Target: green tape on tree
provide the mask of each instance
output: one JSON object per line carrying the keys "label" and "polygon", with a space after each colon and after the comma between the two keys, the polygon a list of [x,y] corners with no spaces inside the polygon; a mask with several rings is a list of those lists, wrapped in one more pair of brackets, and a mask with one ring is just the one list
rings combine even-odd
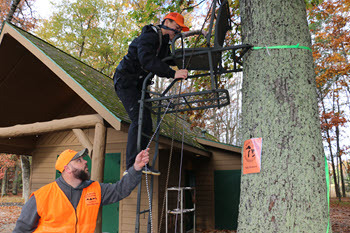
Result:
{"label": "green tape on tree", "polygon": [[301,46],[298,44],[296,45],[282,45],[276,46],[260,47],[253,47],[251,48],[255,50],[264,49],[279,49],[294,48],[304,49],[312,51],[310,47],[305,46]]}
{"label": "green tape on tree", "polygon": [[327,193],[328,209],[328,221],[327,230],[326,232],[328,233],[329,232],[330,218],[329,220],[330,216],[330,204],[329,189],[330,189],[329,186],[329,172],[327,160],[326,155],[325,157],[325,168],[327,188]]}

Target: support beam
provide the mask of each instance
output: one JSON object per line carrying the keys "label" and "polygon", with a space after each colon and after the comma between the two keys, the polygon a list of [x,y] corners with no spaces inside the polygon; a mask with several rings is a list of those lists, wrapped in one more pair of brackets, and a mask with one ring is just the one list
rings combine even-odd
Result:
{"label": "support beam", "polygon": [[[106,133],[107,131],[105,126],[101,123],[97,123],[95,127],[95,131],[93,147],[92,159],[91,178],[92,180],[100,182],[100,183],[103,182],[104,165],[105,157],[106,137]],[[101,233],[102,231],[102,215],[101,208],[97,219],[95,233]]]}
{"label": "support beam", "polygon": [[73,132],[76,136],[79,141],[82,145],[83,147],[88,148],[89,152],[90,159],[93,156],[91,156],[92,154],[93,146],[88,137],[83,131],[82,129],[72,129]]}
{"label": "support beam", "polygon": [[103,182],[103,176],[104,160],[106,136],[106,128],[103,124],[99,123],[97,123],[95,127],[95,131],[93,147],[92,159],[91,178],[92,180],[100,182]]}
{"label": "support beam", "polygon": [[103,124],[103,118],[97,114],[92,115],[85,115],[68,118],[50,121],[46,122],[39,122],[31,124],[22,125],[18,125],[10,127],[6,127],[0,128],[0,138],[13,137],[41,134],[56,131],[69,130],[75,128],[87,128],[95,126],[98,123]]}

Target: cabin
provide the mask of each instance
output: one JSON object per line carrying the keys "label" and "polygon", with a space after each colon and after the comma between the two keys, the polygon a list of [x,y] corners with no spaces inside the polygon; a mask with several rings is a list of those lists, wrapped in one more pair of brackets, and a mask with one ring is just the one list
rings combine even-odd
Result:
{"label": "cabin", "polygon": [[[88,158],[92,180],[111,183],[119,180],[125,168],[125,155],[128,129],[130,122],[122,104],[115,93],[112,79],[48,43],[33,35],[7,22],[2,27],[0,38],[0,112],[0,152],[32,156],[30,187],[32,192],[53,181],[59,176],[54,167],[57,156],[65,149],[80,150],[87,147],[90,153]],[[174,123],[174,116],[168,115],[161,126],[159,142],[159,155],[155,167],[161,172],[160,176],[154,177],[153,189],[152,222],[153,229],[158,229],[161,222],[161,232],[165,232],[165,221],[170,233],[174,227],[174,215],[164,213],[166,187],[178,187],[181,179],[181,186],[195,188],[185,194],[183,202],[185,207],[191,208],[195,205],[195,211],[184,215],[184,228],[189,231],[195,224],[196,230],[233,229],[237,227],[238,206],[240,191],[241,163],[241,148],[217,142],[215,138],[197,128],[190,130],[189,124],[179,117],[176,128],[183,128],[186,137],[182,146],[180,132],[175,132],[173,145],[172,138]],[[102,215],[97,224],[98,228],[96,232],[135,232],[136,207],[137,203],[137,189],[128,197],[118,203],[102,207]],[[141,209],[148,209],[148,199],[145,175],[143,176],[141,188]],[[148,212],[140,216],[140,232],[147,232],[147,224]],[[178,198],[169,191],[168,204],[170,209]],[[151,152],[155,150],[154,144],[150,144]],[[181,148],[183,148],[183,158],[181,161]],[[170,154],[172,158],[169,166]]]}

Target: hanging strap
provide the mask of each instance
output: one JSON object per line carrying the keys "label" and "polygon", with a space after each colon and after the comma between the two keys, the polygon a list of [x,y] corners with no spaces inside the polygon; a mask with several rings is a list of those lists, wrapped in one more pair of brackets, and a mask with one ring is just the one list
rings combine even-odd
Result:
{"label": "hanging strap", "polygon": [[258,47],[252,47],[253,50],[266,49],[284,49],[291,48],[304,49],[312,51],[313,50],[309,47],[305,46],[301,46],[298,44],[294,45],[280,45],[274,46]]}
{"label": "hanging strap", "polygon": [[156,56],[158,57],[158,55],[159,55],[162,44],[162,32],[160,27],[156,25],[151,25],[152,29],[156,31],[158,33],[159,41],[159,46],[157,50]]}

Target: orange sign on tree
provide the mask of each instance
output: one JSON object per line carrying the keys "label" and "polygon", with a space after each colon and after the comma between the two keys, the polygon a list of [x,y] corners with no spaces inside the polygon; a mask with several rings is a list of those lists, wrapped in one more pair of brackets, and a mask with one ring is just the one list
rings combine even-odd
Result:
{"label": "orange sign on tree", "polygon": [[248,140],[247,139],[244,143],[243,154],[243,174],[255,173],[259,173],[261,168],[261,156],[262,142],[262,138],[253,138]]}

